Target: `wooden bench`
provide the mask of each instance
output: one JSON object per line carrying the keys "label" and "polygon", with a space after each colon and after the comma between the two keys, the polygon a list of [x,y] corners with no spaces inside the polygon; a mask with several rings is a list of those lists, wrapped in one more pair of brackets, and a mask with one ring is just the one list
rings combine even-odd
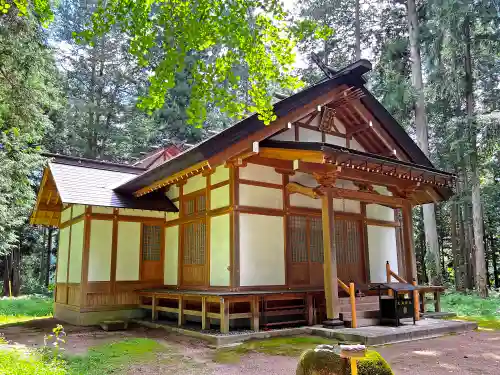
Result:
{"label": "wooden bench", "polygon": [[[152,289],[139,291],[140,308],[151,310],[151,317],[153,321],[158,320],[158,312],[164,312],[177,314],[177,323],[180,328],[185,324],[186,316],[199,316],[201,320],[201,330],[210,329],[211,319],[220,319],[220,333],[229,333],[230,321],[236,319],[249,319],[251,329],[257,332],[260,326],[261,306],[262,304],[262,314],[265,319],[265,326],[276,325],[280,324],[269,324],[266,318],[270,316],[285,316],[300,311],[305,317],[301,322],[313,324],[315,313],[313,305],[313,296],[323,291],[266,291],[224,292],[202,291],[156,290]],[[297,300],[303,299],[304,303],[299,310],[292,306],[281,309],[267,308],[269,301],[291,300]],[[299,321],[289,321],[285,319],[282,324],[291,324]]]}
{"label": "wooden bench", "polygon": [[418,286],[418,291],[420,295],[420,310],[422,313],[426,313],[426,294],[432,293],[433,298],[430,300],[433,301],[435,312],[440,312],[441,310],[440,295],[447,289],[442,286]]}

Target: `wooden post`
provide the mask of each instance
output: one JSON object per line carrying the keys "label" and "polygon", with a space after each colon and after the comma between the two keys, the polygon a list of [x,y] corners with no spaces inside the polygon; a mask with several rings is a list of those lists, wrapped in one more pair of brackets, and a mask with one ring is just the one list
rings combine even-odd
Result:
{"label": "wooden post", "polygon": [[419,291],[420,307],[420,311],[421,313],[425,313],[426,309],[426,292],[424,291],[420,292]]}
{"label": "wooden post", "polygon": [[413,239],[413,228],[412,207],[410,202],[406,202],[402,208],[403,224],[403,239],[404,247],[406,254],[405,258],[406,262],[406,280],[417,280],[416,255],[415,255]]}
{"label": "wooden post", "polygon": [[328,188],[322,198],[322,222],[323,236],[324,258],[324,284],[326,304],[327,316],[327,320],[335,320],[339,318],[340,310],[338,292],[337,267],[335,237],[335,229],[333,203],[333,197],[331,192]]}
{"label": "wooden post", "polygon": [[183,326],[185,322],[184,315],[184,301],[182,296],[179,296],[178,307],[178,325],[179,327]]}
{"label": "wooden post", "polygon": [[220,304],[220,329],[221,333],[228,333],[229,331],[229,302],[221,297]]}
{"label": "wooden post", "polygon": [[[207,329],[207,319],[208,321],[207,314],[207,310],[206,297],[202,297],[202,317],[201,315],[202,330],[203,330]],[[209,326],[211,324],[209,323],[208,323]]]}
{"label": "wooden post", "polygon": [[[386,261],[386,281],[387,283],[391,283],[391,272],[390,265],[389,261]],[[388,290],[388,296],[393,296],[393,294],[392,290]]]}
{"label": "wooden post", "polygon": [[352,317],[351,328],[357,328],[357,324],[356,307],[356,303],[355,296],[356,298],[355,291],[355,284],[352,282],[350,282],[349,286],[349,290],[351,309],[351,313]]}
{"label": "wooden post", "polygon": [[152,300],[152,321],[154,321],[158,319],[158,313],[156,309],[157,302],[156,297],[153,293]]}
{"label": "wooden post", "polygon": [[[420,306],[419,300],[420,294],[418,290],[416,288],[413,292],[414,298],[414,304],[415,316],[415,320],[418,321],[420,320],[420,310],[419,306]],[[412,284],[417,287],[417,283],[415,279],[413,279]]]}
{"label": "wooden post", "polygon": [[259,299],[257,296],[253,296],[251,300],[251,312],[252,316],[251,321],[251,329],[256,332],[260,331],[259,330],[259,313],[260,315],[259,306]]}
{"label": "wooden post", "polygon": [[313,296],[310,294],[308,294],[307,297],[307,315],[308,325],[311,326],[314,324],[314,317],[313,300]]}
{"label": "wooden post", "polygon": [[440,296],[440,291],[434,291],[434,302],[435,312],[439,312],[441,311]]}
{"label": "wooden post", "polygon": [[358,361],[354,358],[350,358],[351,375],[358,375],[357,362]]}

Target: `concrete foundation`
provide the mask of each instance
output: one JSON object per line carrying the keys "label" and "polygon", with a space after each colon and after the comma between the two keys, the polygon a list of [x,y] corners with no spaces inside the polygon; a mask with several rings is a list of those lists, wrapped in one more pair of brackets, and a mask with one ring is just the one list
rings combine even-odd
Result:
{"label": "concrete foundation", "polygon": [[146,313],[143,309],[133,309],[115,310],[103,311],[81,312],[70,307],[56,303],[54,303],[54,317],[69,324],[85,326],[98,325],[104,321],[119,320],[123,320],[125,321],[133,319],[140,319],[144,317]]}
{"label": "concrete foundation", "polygon": [[332,329],[325,328],[321,326],[307,327],[306,330],[311,334],[319,336],[331,338],[343,342],[354,342],[372,346],[388,344],[392,343],[432,338],[442,336],[449,334],[455,334],[473,330],[478,328],[477,323],[473,322],[433,319],[424,319],[417,322],[414,326],[413,323],[405,322],[400,327],[380,326],[374,326],[351,329],[352,328]]}

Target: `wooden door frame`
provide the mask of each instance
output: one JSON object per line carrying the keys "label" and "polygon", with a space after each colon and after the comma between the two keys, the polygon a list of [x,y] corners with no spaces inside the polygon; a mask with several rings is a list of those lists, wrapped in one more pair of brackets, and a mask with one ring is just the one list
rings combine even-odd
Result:
{"label": "wooden door frame", "polygon": [[[162,281],[162,284],[164,284],[164,279],[165,257],[165,225],[157,224],[153,224],[144,222],[140,222],[140,233],[139,254],[140,258],[139,267],[139,278],[140,282],[148,281],[149,282],[153,282]],[[143,255],[143,239],[144,227],[145,225],[156,226],[160,227],[160,260],[162,271],[160,279],[154,280],[144,280],[143,269],[144,262]]]}

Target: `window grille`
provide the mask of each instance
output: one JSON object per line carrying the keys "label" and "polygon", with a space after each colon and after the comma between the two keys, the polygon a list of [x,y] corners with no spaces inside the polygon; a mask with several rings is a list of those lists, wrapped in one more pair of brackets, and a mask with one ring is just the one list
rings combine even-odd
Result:
{"label": "window grille", "polygon": [[154,225],[143,225],[142,242],[142,259],[146,261],[157,261],[161,260],[161,227]]}
{"label": "window grille", "polygon": [[200,213],[206,211],[206,196],[204,192],[202,194],[189,198],[185,200],[183,205],[184,207],[184,215],[188,216],[193,214]]}
{"label": "window grille", "polygon": [[289,231],[290,245],[292,257],[292,262],[296,263],[303,262],[308,262],[308,255],[307,232],[307,218],[300,216],[289,216]]}
{"label": "window grille", "polygon": [[311,258],[311,262],[316,262],[323,263],[324,257],[323,240],[322,223],[322,219],[319,217],[310,217],[310,230],[309,243]]}
{"label": "window grille", "polygon": [[183,250],[184,254],[184,258],[183,260],[185,265],[201,265],[205,264],[206,252],[206,226],[205,222],[192,222],[184,225],[184,246]]}

